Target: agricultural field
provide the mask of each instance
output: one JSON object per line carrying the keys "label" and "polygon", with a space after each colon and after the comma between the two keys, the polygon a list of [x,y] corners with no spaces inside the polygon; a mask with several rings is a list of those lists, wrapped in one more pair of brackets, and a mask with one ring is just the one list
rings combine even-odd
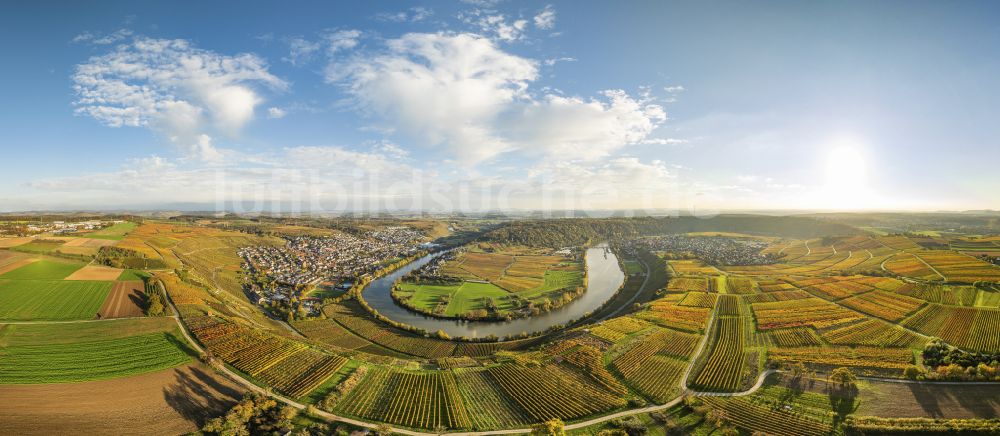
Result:
{"label": "agricultural field", "polygon": [[0,275],[0,279],[15,280],[62,280],[84,266],[82,263],[60,260],[41,259],[24,265]]}
{"label": "agricultural field", "polygon": [[20,320],[24,321],[55,320],[94,319],[113,286],[113,282],[42,280],[10,280],[0,279],[0,320]]}
{"label": "agricultural field", "polygon": [[126,235],[136,228],[138,224],[131,222],[123,222],[114,224],[106,228],[88,233],[84,234],[83,237],[86,238],[112,240],[116,241],[124,239]]}
{"label": "agricultural field", "polygon": [[0,326],[0,340],[4,345],[0,351],[0,361],[5,362],[0,368],[0,384],[20,384],[61,383],[108,379],[156,371],[174,367],[192,361],[190,351],[177,331],[173,321],[124,320],[83,326],[75,324],[9,324]]}
{"label": "agricultural field", "polygon": [[[188,434],[196,432],[211,418],[223,414],[242,397],[243,389],[211,369],[198,364],[187,364],[172,368],[113,379],[71,383],[0,385],[0,414],[5,418],[0,421],[0,433],[39,436],[58,434],[108,434],[134,436],[154,434]],[[141,426],[137,424],[137,416],[141,416]]]}

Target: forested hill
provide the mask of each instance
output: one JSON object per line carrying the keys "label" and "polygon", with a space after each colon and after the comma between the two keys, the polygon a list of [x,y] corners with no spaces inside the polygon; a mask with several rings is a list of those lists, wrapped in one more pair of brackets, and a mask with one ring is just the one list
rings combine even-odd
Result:
{"label": "forested hill", "polygon": [[582,218],[517,221],[511,222],[484,235],[483,240],[521,245],[558,247],[584,244],[589,241],[610,240],[640,236],[713,231],[799,238],[808,238],[862,234],[861,230],[850,226],[812,218],[746,215],[722,215],[708,218],[686,216],[682,217],[670,217],[606,218],[602,219]]}

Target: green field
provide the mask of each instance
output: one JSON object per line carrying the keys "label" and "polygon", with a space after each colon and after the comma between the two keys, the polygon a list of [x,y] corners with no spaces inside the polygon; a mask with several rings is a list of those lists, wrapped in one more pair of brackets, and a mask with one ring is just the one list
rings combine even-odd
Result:
{"label": "green field", "polygon": [[413,296],[409,303],[420,309],[431,313],[444,296],[450,296],[451,300],[444,314],[448,316],[456,316],[472,310],[485,309],[485,302],[487,298],[493,298],[500,310],[512,310],[513,306],[510,300],[510,293],[490,283],[463,282],[459,285],[439,285],[404,283],[400,284],[399,288],[405,292],[412,292]]}
{"label": "green field", "polygon": [[82,235],[81,236],[86,238],[116,240],[121,240],[138,225],[136,223],[128,222],[116,224],[104,229]]}
{"label": "green field", "polygon": [[[191,358],[180,339],[173,333],[159,332],[144,335],[110,339],[95,339],[67,344],[48,344],[8,346],[0,350],[0,359],[4,364],[0,366],[0,384],[24,384],[73,382],[114,378],[166,369],[189,362]],[[76,328],[71,324],[66,328]]]}
{"label": "green field", "polygon": [[24,266],[4,274],[0,275],[0,279],[19,280],[59,280],[63,279],[84,266],[80,263],[65,261],[59,261],[43,259]]}
{"label": "green field", "polygon": [[11,248],[11,250],[29,253],[49,253],[55,251],[63,245],[63,243],[49,242],[43,242],[34,241]]}
{"label": "green field", "polygon": [[76,342],[92,341],[96,338],[104,339],[116,339],[155,333],[169,332],[176,328],[176,322],[171,318],[161,317],[151,318],[131,318],[119,319],[96,322],[62,323],[0,324],[0,348],[11,346],[72,344]]}
{"label": "green field", "polygon": [[144,281],[150,277],[150,274],[142,271],[128,269],[123,271],[121,275],[116,279],[119,281]]}
{"label": "green field", "polygon": [[623,262],[625,267],[625,273],[629,275],[638,274],[644,273],[645,271],[643,267],[639,262],[632,260],[627,260]]}
{"label": "green field", "polygon": [[583,272],[577,271],[547,270],[543,277],[544,282],[540,287],[517,293],[520,297],[528,299],[533,299],[545,297],[550,293],[567,289],[573,289],[582,285],[583,276]]}
{"label": "green field", "polygon": [[56,320],[89,319],[94,318],[112,287],[113,282],[85,281],[30,280],[0,280],[0,319],[9,320]]}

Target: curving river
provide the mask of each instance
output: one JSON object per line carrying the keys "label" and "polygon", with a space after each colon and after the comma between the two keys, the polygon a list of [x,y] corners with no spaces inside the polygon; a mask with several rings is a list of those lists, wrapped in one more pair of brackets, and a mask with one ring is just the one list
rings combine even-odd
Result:
{"label": "curving river", "polygon": [[585,256],[588,283],[586,292],[575,300],[553,311],[536,316],[516,319],[509,321],[465,321],[434,318],[416,313],[396,304],[390,294],[394,283],[407,273],[425,264],[441,253],[430,254],[412,262],[388,275],[373,281],[363,291],[364,298],[370,306],[386,317],[395,321],[424,329],[430,332],[441,330],[453,337],[480,337],[492,335],[500,337],[525,333],[531,334],[544,331],[550,327],[576,320],[598,308],[614,295],[624,281],[625,275],[619,266],[617,258],[604,243],[588,249]]}

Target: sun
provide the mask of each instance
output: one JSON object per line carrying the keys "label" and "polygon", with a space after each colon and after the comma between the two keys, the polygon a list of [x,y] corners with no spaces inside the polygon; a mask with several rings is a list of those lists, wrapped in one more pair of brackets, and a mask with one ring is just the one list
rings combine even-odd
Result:
{"label": "sun", "polygon": [[866,156],[861,147],[852,143],[839,143],[832,146],[827,153],[825,161],[826,165],[826,182],[821,192],[823,207],[830,209],[866,209],[877,206],[873,200],[868,180],[868,168]]}

